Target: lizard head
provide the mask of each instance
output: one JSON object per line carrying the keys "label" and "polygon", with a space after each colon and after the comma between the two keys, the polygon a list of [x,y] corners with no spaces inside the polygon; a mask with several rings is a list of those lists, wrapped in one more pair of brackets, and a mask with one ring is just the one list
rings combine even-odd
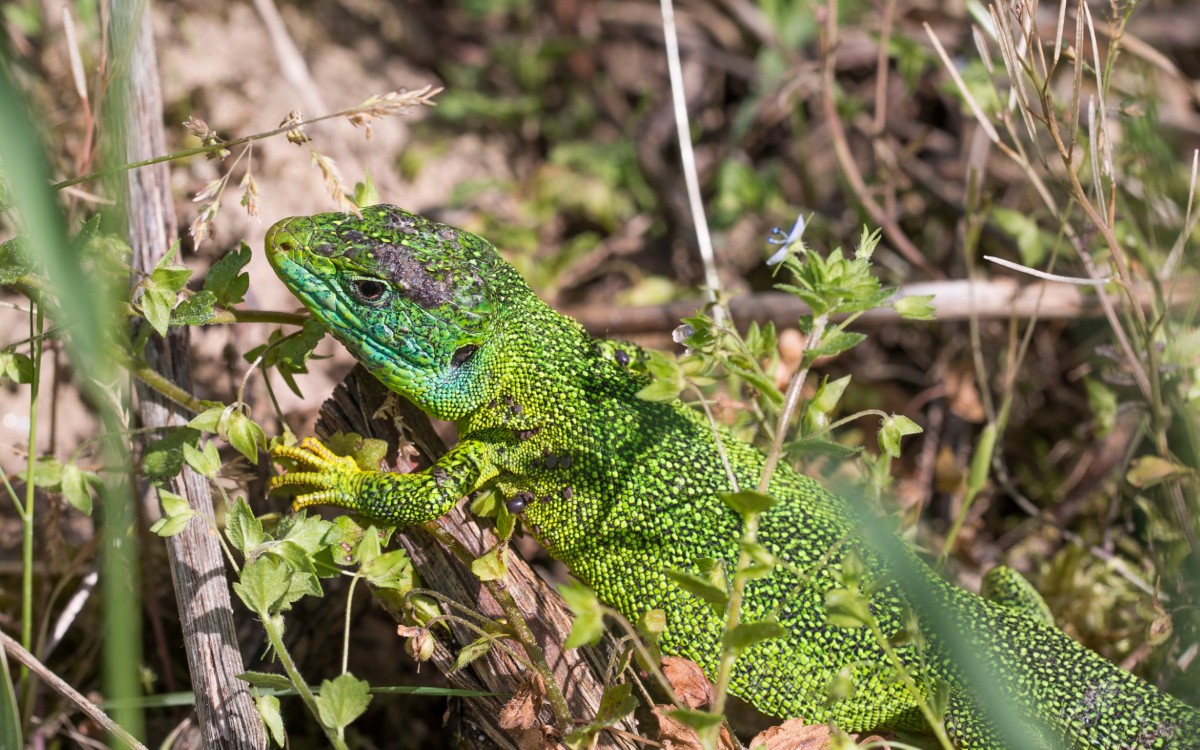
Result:
{"label": "lizard head", "polygon": [[456,419],[479,407],[486,394],[493,335],[503,290],[515,279],[519,289],[525,285],[485,239],[385,204],[363,208],[360,217],[341,212],[282,220],[269,229],[265,242],[267,258],[279,277],[325,327],[382,382],[437,418]]}

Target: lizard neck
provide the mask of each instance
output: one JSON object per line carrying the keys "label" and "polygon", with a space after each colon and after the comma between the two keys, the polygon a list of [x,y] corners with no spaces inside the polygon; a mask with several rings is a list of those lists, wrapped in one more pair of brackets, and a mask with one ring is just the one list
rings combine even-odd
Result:
{"label": "lizard neck", "polygon": [[563,411],[581,402],[581,389],[586,388],[590,370],[594,370],[597,358],[595,342],[578,323],[559,314],[535,296],[531,295],[508,309],[502,325],[498,329],[488,369],[486,397],[480,407],[456,422],[461,435],[487,429],[508,428],[518,432],[541,429]]}

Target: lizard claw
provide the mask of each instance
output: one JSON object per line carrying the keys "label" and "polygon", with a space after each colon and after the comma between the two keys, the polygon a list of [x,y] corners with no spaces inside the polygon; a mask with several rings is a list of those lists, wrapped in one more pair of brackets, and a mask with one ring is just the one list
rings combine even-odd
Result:
{"label": "lizard claw", "polygon": [[271,450],[272,459],[286,458],[307,469],[303,471],[291,471],[271,478],[268,483],[268,491],[289,487],[310,488],[314,490],[295,496],[292,505],[293,511],[317,505],[334,505],[351,509],[357,509],[357,491],[355,479],[363,473],[352,457],[336,455],[316,438],[308,437],[295,446],[278,446]]}

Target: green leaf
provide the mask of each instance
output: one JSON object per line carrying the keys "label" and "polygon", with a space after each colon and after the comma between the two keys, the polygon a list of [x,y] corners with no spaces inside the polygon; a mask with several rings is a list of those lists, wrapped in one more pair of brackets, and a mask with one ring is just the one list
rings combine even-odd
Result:
{"label": "green leaf", "polygon": [[612,726],[631,713],[637,708],[637,701],[632,696],[633,682],[622,682],[608,687],[603,693],[594,724],[598,727]]}
{"label": "green leaf", "polygon": [[169,322],[171,326],[192,325],[202,325],[210,321],[214,316],[213,306],[216,298],[211,292],[202,291],[185,298],[179,302],[171,312],[169,318]]}
{"label": "green leaf", "polygon": [[564,645],[568,649],[598,642],[604,631],[602,607],[594,592],[583,584],[569,583],[559,587],[560,594],[575,616],[570,633]]}
{"label": "green leaf", "polygon": [[158,492],[164,515],[150,527],[150,531],[164,538],[173,536],[183,531],[187,524],[195,514],[195,510],[190,507],[187,500],[181,496],[159,487]]}
{"label": "green leaf", "polygon": [[898,458],[900,454],[900,442],[902,437],[909,435],[922,433],[922,428],[906,416],[902,415],[893,415],[884,420],[877,437],[880,448],[893,458]]}
{"label": "green leaf", "polygon": [[294,375],[307,372],[307,361],[313,350],[325,335],[325,329],[321,323],[312,317],[305,321],[300,331],[284,336],[281,331],[276,330],[270,334],[267,344],[252,349],[243,356],[249,362],[253,362],[261,358],[261,366],[265,369],[274,367],[291,390],[299,396],[302,396],[294,380]]}
{"label": "green leaf", "polygon": [[203,449],[199,450],[190,443],[183,443],[182,454],[185,461],[191,468],[199,474],[210,479],[215,478],[221,467],[220,457],[217,448],[211,440],[203,444]]}
{"label": "green leaf", "polygon": [[[666,627],[667,621],[665,610],[659,609],[652,609],[645,611],[634,626],[644,643],[649,655],[644,656],[640,650],[635,649],[633,653],[640,667],[650,672],[662,659],[660,648],[660,638]],[[650,663],[645,662],[648,657]]]}
{"label": "green leaf", "polygon": [[670,402],[676,400],[682,391],[682,383],[665,380],[656,380],[637,391],[635,395],[638,399],[651,402]]}
{"label": "green leaf", "polygon": [[186,527],[190,519],[178,516],[163,516],[150,526],[150,532],[164,538],[172,537],[182,532]]}
{"label": "green leaf", "polygon": [[158,260],[150,277],[151,282],[169,290],[173,293],[179,292],[187,283],[191,276],[192,272],[188,267],[174,262],[178,247],[178,242]]}
{"label": "green leaf", "polygon": [[399,548],[379,555],[362,567],[363,576],[373,585],[379,588],[395,590],[404,593],[410,590],[415,584],[415,571],[411,560],[406,551]]}
{"label": "green leaf", "polygon": [[827,414],[833,411],[851,380],[851,376],[847,375],[841,378],[831,381],[826,379],[821,385],[810,401],[808,408],[810,412],[817,412],[823,414]]}
{"label": "green leaf", "polygon": [[843,557],[840,571],[835,571],[834,576],[842,585],[853,589],[857,591],[864,579],[866,568],[865,562],[859,552],[852,547]]}
{"label": "green leaf", "polygon": [[93,501],[86,473],[73,461],[64,465],[61,483],[61,490],[64,497],[71,506],[88,516],[92,515]]}
{"label": "green leaf", "polygon": [[480,518],[485,518],[498,517],[500,505],[498,493],[490,488],[481,491],[470,502],[469,509],[472,514]]}
{"label": "green leaf", "polygon": [[243,301],[249,285],[249,275],[241,272],[251,260],[251,249],[244,241],[237,250],[232,250],[212,265],[204,281],[203,290],[212,294],[215,302],[225,308]]}
{"label": "green leaf", "polygon": [[252,463],[256,463],[258,459],[258,449],[267,447],[265,433],[259,425],[248,417],[240,409],[234,409],[228,413],[227,419],[225,420],[226,438],[232,446],[245,456]]}
{"label": "green leaf", "polygon": [[741,623],[724,634],[722,641],[725,648],[737,654],[754,645],[765,640],[782,637],[786,633],[775,618],[768,618],[760,621]]}
{"label": "green leaf", "polygon": [[211,433],[219,433],[220,429],[220,425],[225,413],[235,407],[228,407],[222,404],[216,404],[201,412],[188,423],[189,427]]}
{"label": "green leaf", "polygon": [[563,743],[573,750],[585,750],[593,745],[591,739],[603,729],[614,725],[637,708],[637,700],[632,697],[633,684],[629,681],[609,686],[604,692],[594,720],[586,725],[575,729],[563,738]]}
{"label": "green leaf", "polygon": [[[972,457],[967,486],[973,492],[979,492],[985,486],[991,465],[992,458],[997,437],[997,430],[995,422],[989,422],[981,433]],[[898,456],[898,447],[897,452],[893,457]]]}
{"label": "green leaf", "polygon": [[369,564],[382,554],[382,547],[379,537],[378,530],[372,525],[365,530],[355,550],[360,566],[364,566]]}
{"label": "green leaf", "polygon": [[33,271],[33,265],[30,256],[27,237],[20,235],[0,244],[0,284],[7,285],[15,284],[24,276]]}
{"label": "green leaf", "polygon": [[761,514],[774,505],[778,501],[769,495],[752,490],[742,490],[734,493],[718,493],[718,497],[729,507],[744,518],[754,514]]}
{"label": "green leaf", "polygon": [[252,510],[245,500],[239,497],[232,506],[226,518],[225,534],[231,545],[240,551],[245,555],[250,556],[250,552],[266,541],[261,521],[254,514]]}
{"label": "green leaf", "polygon": [[516,526],[516,515],[508,511],[506,506],[498,504],[497,513],[496,533],[502,542],[506,542],[511,538]]}
{"label": "green leaf", "polygon": [[256,708],[270,734],[273,743],[279,747],[284,747],[286,737],[281,714],[279,699],[273,695],[257,695],[255,699]]}
{"label": "green leaf", "polygon": [[834,356],[852,348],[867,338],[863,333],[839,331],[828,334],[822,338],[818,346],[810,352],[805,353],[806,362],[820,357]]}
{"label": "green leaf", "polygon": [[[315,554],[332,542],[337,536],[334,524],[317,516],[310,516],[306,514],[297,514],[289,517],[279,524],[276,531],[277,538],[297,544],[301,548],[309,555]],[[380,533],[371,526],[370,534],[378,541]]]}
{"label": "green leaf", "polygon": [[1178,480],[1194,475],[1194,471],[1187,466],[1175,463],[1153,455],[1147,455],[1134,458],[1126,475],[1126,480],[1135,487],[1142,489],[1150,488],[1166,482]]}
{"label": "green leaf", "polygon": [[144,284],[140,304],[144,316],[147,321],[159,335],[165,335],[169,326],[172,311],[176,304],[179,290],[185,285],[192,272],[186,267],[172,264],[168,261],[172,254],[168,253],[159,261],[160,265],[156,267]]}
{"label": "green leaf", "polygon": [[153,483],[162,483],[179,474],[184,464],[185,458],[183,450],[184,446],[192,446],[199,442],[201,435],[199,430],[189,427],[179,427],[166,429],[161,438],[150,443],[145,448],[142,464],[143,473]]}
{"label": "green leaf", "polygon": [[294,687],[287,675],[254,671],[247,671],[237,675],[237,678],[246,682],[255,687],[274,690],[288,690]]}
{"label": "green leaf", "polygon": [[492,645],[492,639],[489,637],[481,637],[464,647],[457,656],[451,672],[455,672],[463,668],[488,653]]}
{"label": "green leaf", "polygon": [[357,207],[363,208],[380,204],[382,202],[377,189],[369,174],[364,171],[364,180],[356,184],[354,190],[354,202]]}
{"label": "green leaf", "polygon": [[20,384],[27,384],[32,382],[34,377],[34,368],[32,359],[26,355],[7,350],[0,353],[0,378]]}
{"label": "green leaf", "polygon": [[845,588],[827,590],[825,597],[826,616],[829,623],[834,626],[852,629],[866,626],[872,620],[866,601],[858,592]]}
{"label": "green leaf", "polygon": [[685,385],[684,377],[678,361],[660,352],[648,351],[645,363],[646,368],[654,380],[637,392],[636,397],[643,400],[655,402],[667,402],[675,400]]}
{"label": "green leaf", "polygon": [[35,486],[52,491],[56,491],[60,488],[63,470],[63,463],[58,459],[51,456],[40,456],[35,460],[33,472],[33,481]]}
{"label": "green leaf", "polygon": [[1012,209],[993,207],[991,211],[991,218],[1000,229],[1014,239],[1023,264],[1032,267],[1040,265],[1045,259],[1047,254],[1047,245],[1035,219],[1028,213]]}
{"label": "green leaf", "polygon": [[771,574],[776,564],[776,557],[764,546],[758,542],[748,543],[744,542],[740,545],[753,562],[741,571],[740,575],[751,580],[762,578]]}
{"label": "green leaf", "polygon": [[719,614],[724,612],[728,603],[728,594],[725,589],[714,584],[710,581],[690,573],[674,570],[665,570],[666,575],[679,587],[711,605],[714,611]]}
{"label": "green leaf", "polygon": [[[315,566],[309,555],[301,546],[290,540],[279,540],[274,542],[269,542],[262,547],[262,554],[269,554],[285,563],[292,571],[304,574],[315,574]],[[320,591],[309,591],[307,584],[302,588],[303,593],[312,593],[319,595]]]}
{"label": "green leaf", "polygon": [[1084,381],[1088,402],[1092,415],[1092,421],[1100,436],[1106,436],[1111,433],[1116,423],[1118,401],[1115,392],[1099,380],[1085,376]]}
{"label": "green leaf", "polygon": [[932,302],[934,295],[913,295],[900,298],[893,302],[893,307],[902,318],[913,320],[931,320],[935,319],[936,310]]}
{"label": "green leaf", "polygon": [[364,713],[371,700],[370,687],[366,681],[360,680],[348,673],[344,673],[331,680],[325,680],[321,683],[320,694],[317,699],[319,717],[323,725],[339,732]]}
{"label": "green leaf", "polygon": [[844,665],[831,679],[825,690],[825,706],[831,706],[840,701],[851,697],[855,691],[855,684],[853,678],[853,673],[850,667]]}
{"label": "green leaf", "polygon": [[289,592],[291,571],[282,563],[271,557],[264,556],[252,561],[243,568],[240,580],[233,584],[233,589],[246,606],[261,617],[269,616],[279,607]]}
{"label": "green leaf", "polygon": [[668,716],[700,732],[717,727],[723,722],[723,715],[717,714],[687,709],[688,710],[675,709],[667,712]]}

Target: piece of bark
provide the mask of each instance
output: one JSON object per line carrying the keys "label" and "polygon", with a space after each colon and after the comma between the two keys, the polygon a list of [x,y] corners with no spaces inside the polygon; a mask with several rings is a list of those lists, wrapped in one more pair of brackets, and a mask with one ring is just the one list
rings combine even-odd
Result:
{"label": "piece of bark", "polygon": [[[199,516],[180,533],[165,540],[180,617],[199,727],[204,747],[255,750],[267,747],[265,733],[247,684],[235,677],[244,670],[235,634],[229,590],[220,545],[204,519],[215,517],[208,481],[187,467],[169,484],[172,491],[184,497]],[[127,162],[141,161],[166,152],[162,123],[163,115],[149,3],[126,2],[113,5],[113,23],[125,25],[112,39],[133,41],[131,49],[112,52],[114,60],[129,54],[128,77],[124,100],[128,104],[120,160]],[[169,181],[169,170],[164,162],[128,172],[125,201],[128,239],[133,252],[133,266],[148,275],[178,236]],[[183,389],[191,391],[189,335],[186,327],[172,328],[165,339],[152,335],[143,350],[147,365]],[[184,426],[191,419],[186,410],[139,384],[137,406],[142,425],[150,428]]]}
{"label": "piece of bark", "polygon": [[[603,690],[603,677],[612,640],[608,638],[597,648],[587,647],[565,651],[561,648],[571,627],[572,615],[558,594],[515,554],[509,554],[505,586],[524,615],[577,721],[588,722],[595,717]],[[450,687],[503,693],[498,697],[472,698],[451,702],[465,728],[459,740],[470,747],[518,749],[517,740],[500,726],[500,718],[509,695],[515,693],[527,679],[528,669],[496,648],[459,671],[451,672],[458,650],[476,640],[477,633],[455,627],[453,649],[439,641],[430,661],[445,676]],[[433,462],[447,450],[422,411],[387,389],[359,365],[352,370],[322,407],[316,428],[322,438],[338,432],[352,432],[386,441],[393,448],[386,463],[391,469],[400,435],[393,419],[381,416],[380,407],[390,399],[408,434],[425,459]],[[500,617],[502,611],[466,565],[434,539],[426,528],[412,527],[397,536],[399,544],[407,550],[426,587],[438,591],[465,606],[493,617]],[[475,555],[482,554],[497,542],[492,530],[481,528],[460,504],[436,523]],[[603,731],[598,748],[635,748],[640,746],[626,737]],[[637,731],[629,719],[617,726],[628,733]],[[514,640],[507,643],[520,649]]]}

